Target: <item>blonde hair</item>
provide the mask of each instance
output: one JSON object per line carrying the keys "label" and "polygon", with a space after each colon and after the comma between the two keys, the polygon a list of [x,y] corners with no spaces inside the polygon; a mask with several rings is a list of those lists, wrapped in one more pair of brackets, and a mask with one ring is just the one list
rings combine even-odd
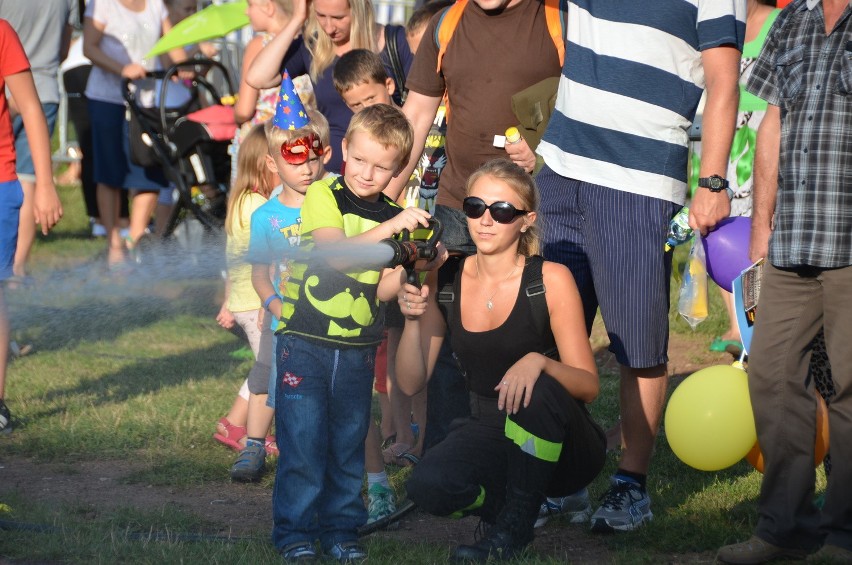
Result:
{"label": "blonde hair", "polygon": [[[266,136],[262,123],[254,126],[240,143],[237,161],[237,171],[234,183],[230,191],[225,222],[226,233],[233,236],[234,220],[241,222],[241,215],[242,206],[247,195],[252,192],[256,192],[268,198],[274,186],[269,182],[270,176],[266,165],[267,143]],[[242,222],[238,227],[243,228]]]}
{"label": "blonde hair", "polygon": [[268,0],[277,5],[277,7],[289,17],[293,17],[292,16],[294,10],[292,0]]}
{"label": "blonde hair", "polygon": [[[484,177],[489,177],[503,182],[511,188],[520,199],[522,208],[530,212],[537,212],[540,200],[539,192],[531,175],[524,171],[520,166],[505,158],[498,158],[487,162],[478,168],[468,179],[465,193],[469,195],[472,187],[476,181]],[[540,250],[540,238],[539,227],[534,223],[530,223],[526,230],[520,233],[518,252],[527,257],[538,254]]]}
{"label": "blonde hair", "polygon": [[391,147],[398,150],[400,157],[399,166],[407,164],[412,150],[414,133],[411,124],[399,108],[386,104],[376,104],[363,109],[354,115],[344,137],[349,144],[354,133],[360,131],[367,133],[373,140],[386,148]]}
{"label": "blonde hair", "polygon": [[306,109],[310,121],[304,127],[292,130],[275,127],[272,119],[268,120],[264,125],[266,133],[267,146],[268,154],[274,158],[279,155],[283,144],[305,137],[313,133],[318,136],[324,147],[328,149],[330,142],[330,130],[328,122],[322,113],[312,108]]}
{"label": "blonde hair", "polygon": [[[334,46],[330,38],[323,30],[316,18],[315,5],[310,10],[303,34],[306,46],[312,56],[312,60],[309,73],[312,80],[315,84],[324,72],[332,63],[335,57]],[[348,6],[350,10],[350,45],[352,49],[364,48],[374,52],[378,49],[375,37],[376,24],[374,11],[371,0],[348,0]]]}

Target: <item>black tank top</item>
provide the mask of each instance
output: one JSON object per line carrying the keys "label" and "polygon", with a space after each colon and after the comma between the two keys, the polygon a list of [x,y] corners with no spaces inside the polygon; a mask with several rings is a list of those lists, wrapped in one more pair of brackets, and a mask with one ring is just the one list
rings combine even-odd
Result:
{"label": "black tank top", "polygon": [[451,306],[455,311],[448,321],[451,347],[466,375],[470,391],[483,396],[496,398],[499,394],[494,389],[511,366],[528,353],[549,351],[555,347],[555,341],[548,325],[545,335],[541,335],[531,311],[532,305],[525,292],[531,280],[540,279],[543,260],[539,255],[527,258],[513,308],[505,322],[497,328],[480,332],[471,332],[463,329],[461,315],[461,274],[463,270],[460,264],[452,287],[457,298]]}

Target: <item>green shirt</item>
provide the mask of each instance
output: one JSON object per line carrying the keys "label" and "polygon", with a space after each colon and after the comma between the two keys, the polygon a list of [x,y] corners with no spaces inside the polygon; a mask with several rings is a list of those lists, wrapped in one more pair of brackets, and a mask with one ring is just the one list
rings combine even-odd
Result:
{"label": "green shirt", "polygon": [[[278,331],[298,335],[321,344],[334,347],[360,347],[377,345],[382,341],[383,319],[383,307],[376,295],[382,269],[374,266],[355,267],[345,272],[336,270],[320,257],[294,266],[284,301],[294,303],[292,314],[279,323]],[[396,216],[402,209],[384,194],[375,202],[366,201],[354,194],[346,185],[342,177],[314,182],[309,188],[301,209],[302,229],[300,249],[310,252],[314,250],[313,231],[322,228],[342,229],[347,237],[359,235]]]}

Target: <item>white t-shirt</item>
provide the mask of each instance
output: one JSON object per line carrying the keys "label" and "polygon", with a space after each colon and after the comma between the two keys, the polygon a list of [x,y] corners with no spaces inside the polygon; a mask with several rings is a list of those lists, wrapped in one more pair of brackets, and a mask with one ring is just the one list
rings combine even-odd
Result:
{"label": "white t-shirt", "polygon": [[[147,0],[144,10],[138,12],[130,11],[118,0],[91,0],[86,9],[85,16],[105,26],[100,44],[102,52],[120,64],[139,63],[148,70],[160,70],[159,58],[146,59],[145,56],[162,35],[162,25],[168,16],[168,12],[162,0]],[[118,104],[124,103],[120,76],[107,71],[95,65],[91,71],[85,95],[90,99]],[[153,106],[154,80],[135,81],[140,89],[137,98],[141,106]]]}

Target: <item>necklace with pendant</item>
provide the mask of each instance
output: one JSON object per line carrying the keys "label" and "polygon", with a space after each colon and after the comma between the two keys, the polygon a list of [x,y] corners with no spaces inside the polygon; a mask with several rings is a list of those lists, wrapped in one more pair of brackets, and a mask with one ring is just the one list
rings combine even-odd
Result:
{"label": "necklace with pendant", "polygon": [[[493,299],[499,291],[502,284],[509,280],[518,268],[517,259],[518,256],[516,254],[515,263],[513,268],[504,280],[499,283],[496,288],[494,292],[488,297],[486,292],[483,288],[483,293],[487,296],[486,307],[490,312],[493,308]],[[475,256],[476,268],[476,275],[477,281],[479,278],[478,254]]]}

